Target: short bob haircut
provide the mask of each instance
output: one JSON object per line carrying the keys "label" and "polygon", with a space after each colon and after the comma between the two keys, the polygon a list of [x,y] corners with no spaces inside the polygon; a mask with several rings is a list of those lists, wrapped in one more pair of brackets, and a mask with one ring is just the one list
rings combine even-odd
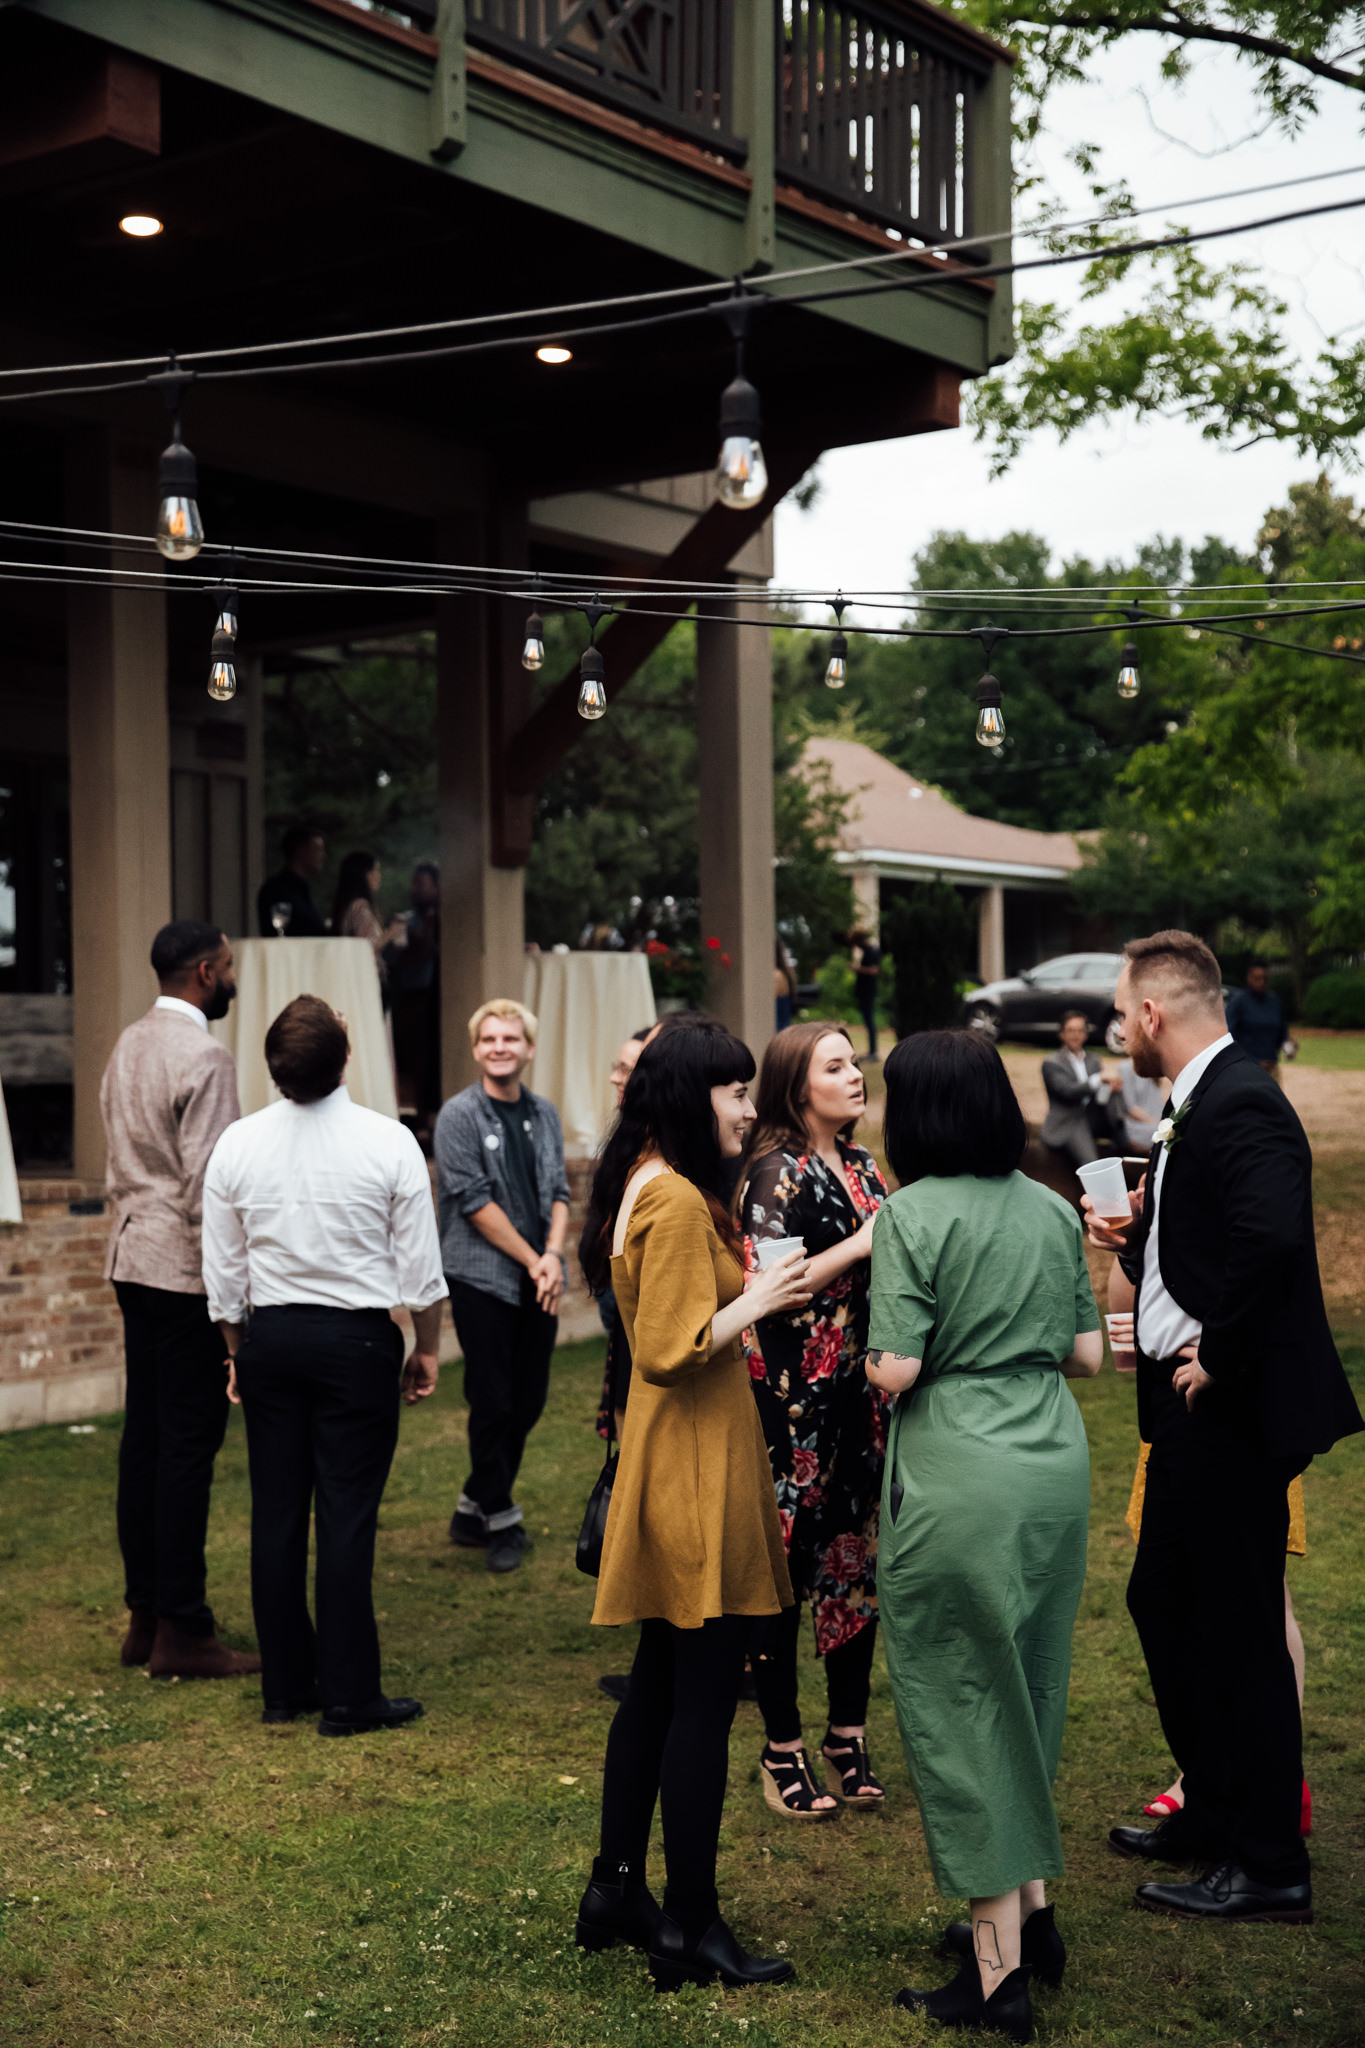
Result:
{"label": "short bob haircut", "polygon": [[340,1017],[323,999],[304,993],[287,1004],[270,1026],[265,1041],[265,1058],[272,1079],[282,1095],[297,1103],[310,1103],[324,1099],[340,1087],[350,1051],[347,1030]]}
{"label": "short bob haircut", "polygon": [[538,1023],[537,1017],[525,1006],[511,998],[495,998],[484,1003],[470,1017],[468,1027],[471,1048],[477,1044],[483,1024],[490,1017],[505,1021],[519,1021],[529,1043],[534,1046],[536,1042]]}
{"label": "short bob haircut", "polygon": [[886,1089],[884,1140],[888,1160],[901,1185],[927,1177],[1005,1177],[1017,1168],[1027,1141],[1027,1127],[998,1051],[974,1032],[963,1030],[923,1032],[899,1041],[887,1057],[883,1070]]}

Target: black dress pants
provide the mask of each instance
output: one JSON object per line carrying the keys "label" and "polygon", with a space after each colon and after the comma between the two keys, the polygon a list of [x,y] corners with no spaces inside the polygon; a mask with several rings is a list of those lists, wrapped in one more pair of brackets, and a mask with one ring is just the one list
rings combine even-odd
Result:
{"label": "black dress pants", "polygon": [[1300,1708],[1285,1633],[1283,1578],[1288,1519],[1287,1488],[1299,1461],[1268,1457],[1222,1416],[1207,1390],[1190,1411],[1168,1381],[1172,1365],[1141,1361],[1141,1369],[1154,1375],[1152,1431],[1139,1547],[1128,1590],[1128,1604],[1140,1636],[1164,1733],[1184,1777],[1184,1815],[1193,1839],[1226,1852],[1259,1882],[1287,1885],[1306,1881],[1310,1863],[1299,1832],[1302,1773]]}
{"label": "black dress pants", "polygon": [[[324,1707],[364,1708],[382,1696],[379,1648],[371,1590],[378,1511],[397,1442],[403,1338],[387,1312],[297,1305],[256,1309],[237,1355],[237,1380],[246,1422],[252,1497],[251,1579],[254,1616],[262,1661],[262,1694],[269,1703],[309,1702],[316,1695]],[[310,1507],[316,1522],[315,1629],[307,1605],[307,1571]]]}
{"label": "black dress pants", "polygon": [[491,1531],[521,1523],[523,1513],[512,1497],[527,1438],[545,1406],[558,1319],[539,1309],[529,1278],[524,1283],[522,1301],[515,1306],[448,1276],[454,1325],[464,1359],[464,1390],[468,1411],[470,1472],[463,1489],[461,1507],[480,1512]]}
{"label": "black dress pants", "polygon": [[717,1916],[716,1855],[728,1773],[728,1743],[743,1671],[748,1619],[730,1616],[708,1620],[699,1628],[681,1629],[659,1618],[644,1620],[625,1701],[617,1708],[608,1737],[604,1774],[601,1847],[602,1863],[616,1869],[625,1864],[638,1880],[644,1879],[650,1829],[656,1802],[661,1809],[666,1877],[664,1908],[688,1933],[701,1934]]}
{"label": "black dress pants", "polygon": [[[798,1650],[803,1608],[800,1604],[784,1609],[772,1625],[774,1632],[773,1654],[753,1662],[755,1691],[769,1742],[796,1741],[803,1732],[798,1697]],[[870,1697],[871,1671],[878,1626],[875,1619],[865,1623],[849,1641],[828,1652],[824,1658],[829,1725],[864,1726]]]}
{"label": "black dress pants", "polygon": [[115,1280],[124,1329],[127,1384],[124,1426],[119,1451],[117,1523],[128,1607],[150,1609],[189,1635],[212,1635],[215,1621],[206,1601],[205,1545],[214,1460],[223,1442],[228,1415],[226,1346],[208,1314],[206,1297]]}

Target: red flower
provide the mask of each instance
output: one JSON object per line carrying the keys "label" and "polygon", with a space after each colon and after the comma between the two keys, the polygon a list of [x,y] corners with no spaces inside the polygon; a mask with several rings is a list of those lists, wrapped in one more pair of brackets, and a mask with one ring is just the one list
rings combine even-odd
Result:
{"label": "red flower", "polygon": [[723,968],[729,969],[732,966],[731,957],[728,953],[721,953],[721,964]]}
{"label": "red flower", "polygon": [[794,1514],[786,1510],[778,1509],[779,1519],[784,1546],[789,1551],[794,1523]]}
{"label": "red flower", "polygon": [[841,1584],[849,1584],[860,1581],[866,1573],[867,1549],[863,1537],[846,1532],[835,1538],[828,1547],[821,1564],[822,1575],[828,1579]]}
{"label": "red flower", "polygon": [[719,950],[721,942],[718,937],[707,937],[705,943],[709,950]]}
{"label": "red flower", "polygon": [[765,1363],[760,1352],[756,1350],[748,1350],[747,1355],[748,1369],[752,1381],[759,1382],[765,1381],[767,1376]]}
{"label": "red flower", "polygon": [[802,1362],[802,1375],[810,1383],[834,1376],[839,1367],[844,1333],[836,1324],[825,1322],[815,1326],[806,1345]]}
{"label": "red flower", "polygon": [[866,1624],[865,1619],[852,1611],[845,1602],[837,1598],[826,1598],[816,1602],[814,1608],[814,1623],[819,1654],[826,1655],[850,1642]]}
{"label": "red flower", "polygon": [[657,959],[667,957],[669,949],[665,943],[656,939],[648,942],[646,948],[647,957]]}
{"label": "red flower", "polygon": [[795,1486],[804,1488],[819,1476],[819,1459],[815,1452],[795,1446],[792,1455],[792,1475]]}

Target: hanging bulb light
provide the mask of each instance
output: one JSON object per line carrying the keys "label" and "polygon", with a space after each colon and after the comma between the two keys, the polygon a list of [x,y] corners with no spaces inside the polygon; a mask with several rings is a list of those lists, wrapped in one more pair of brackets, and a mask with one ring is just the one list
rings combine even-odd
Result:
{"label": "hanging bulb light", "polygon": [[160,457],[160,502],[154,543],[165,558],[176,561],[193,560],[206,539],[197,500],[198,484],[196,459],[182,441],[179,412],[180,396],[195,374],[181,369],[172,353],[167,370],[147,379],[162,389],[172,414],[172,439]]}
{"label": "hanging bulb light", "polygon": [[[1138,650],[1131,638],[1121,650],[1117,687],[1120,698],[1130,700],[1138,696],[1140,689],[1140,679],[1138,669]],[[1135,606],[1128,609],[1126,615],[1131,626],[1144,616],[1141,609]]]}
{"label": "hanging bulb light", "polygon": [[524,643],[521,658],[522,667],[532,672],[539,671],[544,664],[545,656],[542,619],[537,611],[532,610],[526,619]]}
{"label": "hanging bulb light", "polygon": [[984,651],[987,667],[978,684],[976,698],[979,707],[975,733],[978,744],[995,750],[1001,747],[1006,736],[1002,707],[1002,692],[999,682],[990,669],[993,648],[997,641],[1006,636],[1005,629],[984,628],[977,633]]}
{"label": "hanging bulb light", "polygon": [[218,593],[216,621],[211,644],[211,665],[207,688],[208,695],[216,702],[230,702],[236,693],[236,645],[239,628],[239,596],[235,587],[225,584]]}
{"label": "hanging bulb light", "polygon": [[761,502],[767,491],[768,477],[760,440],[762,424],[760,396],[744,374],[744,350],[751,313],[761,301],[754,295],[746,294],[737,279],[734,295],[719,308],[735,342],[735,376],[722,394],[719,416],[721,447],[717,475],[718,501],[731,509],[748,509]]}
{"label": "hanging bulb light", "polygon": [[590,641],[580,660],[580,688],[577,703],[578,714],[587,721],[595,721],[603,717],[607,709],[604,662],[595,642],[595,635],[601,619],[609,614],[610,607],[603,607],[596,597],[593,602],[582,607],[589,626]]}
{"label": "hanging bulb light", "polygon": [[846,606],[839,593],[830,608],[835,612],[836,631],[831,641],[829,658],[823,679],[829,689],[838,690],[844,688],[847,678],[848,643],[842,629],[842,613]]}

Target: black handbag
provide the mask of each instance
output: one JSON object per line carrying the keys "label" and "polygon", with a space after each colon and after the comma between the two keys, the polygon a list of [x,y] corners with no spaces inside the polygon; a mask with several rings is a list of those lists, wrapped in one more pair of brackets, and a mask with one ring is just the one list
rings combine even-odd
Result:
{"label": "black handbag", "polygon": [[614,1447],[609,1449],[609,1454],[588,1501],[577,1541],[575,1562],[579,1571],[594,1578],[600,1575],[605,1533],[618,1461],[618,1452]]}

